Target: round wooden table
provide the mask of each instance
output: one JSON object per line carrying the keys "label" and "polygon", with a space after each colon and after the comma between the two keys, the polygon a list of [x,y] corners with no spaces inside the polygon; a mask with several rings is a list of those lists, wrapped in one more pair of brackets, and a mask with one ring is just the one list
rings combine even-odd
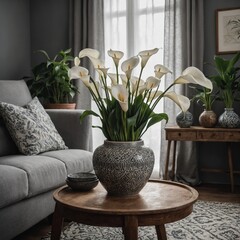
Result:
{"label": "round wooden table", "polygon": [[62,225],[64,218],[84,224],[96,226],[121,227],[122,228],[125,240],[138,240],[138,226],[155,226],[158,239],[165,240],[167,238],[164,224],[176,221],[182,219],[191,214],[193,207],[193,203],[198,199],[198,192],[191,187],[179,183],[168,181],[155,181],[149,181],[138,195],[131,197],[123,197],[125,198],[109,196],[100,183],[93,190],[86,192],[79,192],[71,190],[69,187],[63,187],[55,191],[54,196],[56,203],[53,221],[51,239],[53,240],[60,239]]}

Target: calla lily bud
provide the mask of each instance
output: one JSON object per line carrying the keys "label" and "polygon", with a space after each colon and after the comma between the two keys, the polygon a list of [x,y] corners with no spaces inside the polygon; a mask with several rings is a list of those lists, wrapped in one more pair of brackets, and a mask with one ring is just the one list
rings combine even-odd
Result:
{"label": "calla lily bud", "polygon": [[75,57],[74,60],[74,64],[75,66],[79,66],[80,64],[80,59],[77,57]]}

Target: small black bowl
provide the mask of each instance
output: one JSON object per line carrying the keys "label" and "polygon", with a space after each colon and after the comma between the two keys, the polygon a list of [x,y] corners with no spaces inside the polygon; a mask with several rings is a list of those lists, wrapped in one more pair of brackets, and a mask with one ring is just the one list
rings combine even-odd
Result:
{"label": "small black bowl", "polygon": [[71,173],[67,175],[67,180],[76,182],[85,182],[98,180],[97,176],[93,173],[84,172],[81,172],[77,173]]}
{"label": "small black bowl", "polygon": [[66,182],[68,186],[74,190],[81,191],[88,191],[92,189],[97,186],[97,185],[99,181],[98,179],[90,181],[73,181],[66,179]]}

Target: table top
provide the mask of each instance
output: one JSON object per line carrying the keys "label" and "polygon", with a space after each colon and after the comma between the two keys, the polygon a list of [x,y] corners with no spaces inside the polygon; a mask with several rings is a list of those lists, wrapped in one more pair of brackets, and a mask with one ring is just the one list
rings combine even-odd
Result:
{"label": "table top", "polygon": [[221,128],[217,127],[211,128],[207,128],[199,126],[192,126],[188,128],[181,128],[177,126],[169,126],[164,128],[166,129],[164,130],[169,131],[175,131],[190,132],[195,131],[210,132],[208,131],[213,132],[240,132],[240,128]]}
{"label": "table top", "polygon": [[125,214],[141,215],[155,213],[153,214],[176,211],[187,207],[193,204],[198,199],[198,192],[194,189],[186,185],[170,181],[150,180],[138,195],[129,197],[121,197],[109,196],[100,183],[99,183],[97,187],[90,191],[86,192],[79,192],[71,190],[70,188],[65,186],[55,191],[54,196],[55,201],[68,208],[74,209],[75,208],[79,211],[105,214],[116,215],[127,215]]}

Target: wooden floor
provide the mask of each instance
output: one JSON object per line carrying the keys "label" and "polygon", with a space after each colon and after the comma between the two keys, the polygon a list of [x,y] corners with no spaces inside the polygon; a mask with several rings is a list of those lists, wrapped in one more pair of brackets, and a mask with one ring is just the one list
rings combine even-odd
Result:
{"label": "wooden floor", "polygon": [[[212,201],[220,201],[225,202],[240,203],[240,186],[236,186],[234,194],[230,192],[230,186],[228,185],[219,185],[207,184],[203,184],[195,188],[199,193],[199,200]],[[48,219],[45,219],[27,231],[15,238],[13,239],[16,240],[39,240],[44,236],[51,230],[51,226]]]}

